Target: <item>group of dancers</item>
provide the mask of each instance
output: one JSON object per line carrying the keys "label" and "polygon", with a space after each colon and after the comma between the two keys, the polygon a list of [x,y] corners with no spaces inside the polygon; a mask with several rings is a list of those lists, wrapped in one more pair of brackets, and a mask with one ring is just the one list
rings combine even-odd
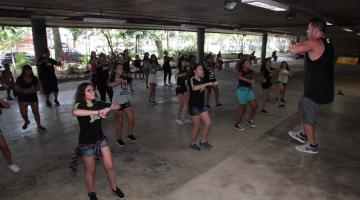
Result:
{"label": "group of dancers", "polygon": [[[132,85],[134,80],[130,75],[130,59],[125,56],[125,62],[111,64],[107,62],[105,54],[100,54],[99,59],[92,55],[91,70],[91,82],[84,82],[77,87],[72,113],[78,120],[80,128],[79,141],[70,166],[73,172],[76,172],[77,158],[81,157],[85,163],[86,171],[86,183],[90,200],[97,200],[94,181],[96,160],[100,159],[103,163],[112,192],[119,199],[124,199],[125,195],[117,185],[115,168],[108,141],[102,130],[102,119],[106,119],[110,112],[115,112],[115,120],[117,139],[117,144],[124,145],[122,130],[124,115],[126,115],[128,123],[127,139],[132,142],[136,142],[133,129],[135,124],[134,111],[128,97],[129,89]],[[319,149],[315,136],[315,125],[321,105],[330,103],[334,100],[333,57],[333,48],[330,40],[324,36],[326,25],[324,20],[315,18],[309,23],[307,32],[309,40],[303,43],[291,44],[290,51],[295,54],[305,53],[305,91],[299,102],[300,124],[300,131],[289,131],[290,136],[301,143],[296,149],[301,152],[316,154]],[[216,106],[223,106],[219,101],[219,83],[215,76],[216,70],[222,68],[214,64],[212,56],[207,58],[205,63],[198,63],[186,56],[182,56],[178,61],[175,92],[178,97],[178,110],[176,118],[176,124],[192,123],[193,127],[189,144],[189,148],[196,151],[209,150],[213,147],[207,139],[212,125],[209,111],[211,107],[209,102],[211,91],[215,92]],[[248,103],[251,108],[246,124],[251,128],[255,128],[254,118],[257,110],[256,97],[252,88],[256,82],[250,58],[244,58],[236,66],[238,85],[236,94],[239,106],[234,128],[238,130],[245,130],[241,123]],[[263,94],[260,112],[267,113],[265,106],[268,100],[270,91],[274,91],[278,108],[285,108],[285,92],[289,78],[293,73],[286,62],[282,62],[279,69],[272,68],[270,57],[263,61],[260,71],[260,81]],[[39,90],[39,81],[34,75],[30,66],[24,65],[20,76],[17,78],[14,88],[17,93],[21,114],[24,119],[23,129],[26,129],[30,122],[27,117],[27,106],[31,106],[39,132],[47,130],[40,123],[37,94]],[[149,104],[156,104],[155,97],[155,91],[157,84],[156,72],[159,66],[156,56],[145,53],[142,66],[145,73],[146,85],[149,89]],[[16,173],[20,171],[19,167],[14,164],[10,151],[0,129],[0,147],[10,170]],[[57,83],[46,88],[46,104],[50,107],[49,93],[55,92],[54,104],[61,105],[57,100]],[[60,63],[50,60],[46,51],[42,62],[44,67],[52,67]],[[9,108],[9,104],[5,101],[0,99],[0,108]],[[96,97],[96,86],[101,94],[101,102]],[[200,140],[198,140],[200,133],[201,122],[205,123]],[[274,75],[277,75],[277,83],[272,83]],[[105,103],[107,93],[111,103]],[[167,57],[166,63],[170,64],[171,58]],[[171,76],[170,72],[166,68],[166,73]],[[54,69],[48,69],[50,73]],[[43,76],[40,80],[44,80]]]}

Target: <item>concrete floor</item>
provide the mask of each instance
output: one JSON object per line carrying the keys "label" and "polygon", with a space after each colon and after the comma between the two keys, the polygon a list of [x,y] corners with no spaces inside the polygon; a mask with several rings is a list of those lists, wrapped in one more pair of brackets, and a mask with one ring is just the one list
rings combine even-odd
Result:
{"label": "concrete floor", "polygon": [[[360,199],[360,137],[358,133],[360,117],[360,93],[359,66],[336,66],[336,88],[341,90],[347,95],[343,96],[336,95],[334,104],[322,106],[318,130],[318,138],[321,152],[317,155],[309,155],[298,152],[294,149],[295,143],[287,136],[287,131],[297,126],[297,102],[302,92],[302,61],[289,62],[296,70],[296,74],[290,80],[287,98],[287,109],[278,109],[274,103],[274,96],[267,106],[268,114],[258,113],[255,117],[257,128],[239,132],[232,127],[237,107],[234,91],[237,84],[233,70],[218,72],[220,86],[222,107],[211,109],[211,115],[213,126],[209,140],[215,147],[209,151],[194,152],[188,148],[192,125],[177,125],[175,121],[177,101],[173,87],[162,87],[162,73],[158,73],[160,85],[157,89],[158,105],[150,105],[146,103],[148,93],[144,87],[143,81],[138,81],[135,87],[136,92],[131,94],[131,101],[135,110],[137,143],[120,147],[115,144],[114,119],[112,114],[103,124],[105,134],[109,137],[119,184],[129,200],[155,199],[160,200],[242,199],[246,200],[283,199],[340,199],[345,200]],[[27,131],[21,130],[22,122],[16,102],[11,102],[12,109],[3,111],[1,127],[12,151],[15,161],[23,170],[18,174],[13,174],[7,170],[4,159],[0,159],[0,200],[31,199],[70,199],[74,200],[87,199],[84,178],[84,166],[81,161],[76,178],[71,177],[67,168],[69,160],[77,143],[79,129],[76,118],[71,115],[74,89],[79,82],[61,84],[60,107],[47,108],[43,103],[43,97],[39,95],[41,100],[40,110],[43,123],[48,129],[48,133],[38,133],[31,114],[31,123]],[[99,200],[115,199],[112,195],[102,166],[99,162],[97,166],[96,185]],[[259,101],[261,97],[260,84],[256,84],[254,89]]]}

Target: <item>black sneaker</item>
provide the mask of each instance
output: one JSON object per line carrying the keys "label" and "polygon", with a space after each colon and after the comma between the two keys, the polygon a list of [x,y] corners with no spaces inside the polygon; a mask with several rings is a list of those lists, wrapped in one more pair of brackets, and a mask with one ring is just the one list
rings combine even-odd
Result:
{"label": "black sneaker", "polygon": [[224,105],[220,103],[219,103],[215,105],[218,106],[216,107]]}
{"label": "black sneaker", "polygon": [[88,192],[89,199],[92,200],[97,200],[97,197],[95,192],[90,192],[89,194]]}
{"label": "black sneaker", "polygon": [[28,121],[25,121],[22,127],[23,130],[27,129],[27,128],[30,123],[29,119]]}
{"label": "black sneaker", "polygon": [[195,143],[196,144],[190,144],[189,147],[190,148],[193,150],[197,151],[201,151],[200,147]]}
{"label": "black sneaker", "polygon": [[206,106],[209,110],[211,107],[210,105],[206,105]]}
{"label": "black sneaker", "polygon": [[133,135],[128,135],[127,137],[129,141],[134,142],[136,142],[136,137],[132,134]]}
{"label": "black sneaker", "polygon": [[200,147],[205,149],[209,150],[213,147],[212,146],[208,141],[200,141],[199,144]]}
{"label": "black sneaker", "polygon": [[7,96],[7,100],[15,100],[13,98],[9,96],[8,98]]}
{"label": "black sneaker", "polygon": [[56,99],[55,98],[54,103],[57,105],[55,106],[60,106],[60,104],[58,100]]}
{"label": "black sneaker", "polygon": [[47,129],[45,127],[41,126],[37,127],[37,130],[40,132],[46,132]]}
{"label": "black sneaker", "polygon": [[246,130],[242,127],[241,127],[237,122],[234,126],[235,129],[239,131],[241,131]]}
{"label": "black sneaker", "polygon": [[285,103],[287,102],[283,99],[281,99],[282,104],[283,103]]}
{"label": "black sneaker", "polygon": [[285,104],[281,104],[277,107],[281,108],[285,108],[286,107]]}
{"label": "black sneaker", "polygon": [[125,144],[123,140],[121,139],[117,139],[117,144],[120,146],[124,146]]}
{"label": "black sneaker", "polygon": [[46,101],[46,105],[49,107],[53,106],[52,105],[50,101]]}
{"label": "black sneaker", "polygon": [[264,113],[269,113],[264,109],[259,110]]}
{"label": "black sneaker", "polygon": [[125,198],[125,196],[123,192],[122,192],[117,186],[115,190],[112,190],[113,194],[120,200],[126,199]]}
{"label": "black sneaker", "polygon": [[249,119],[245,121],[247,122],[246,123],[249,127],[253,128],[257,127],[256,126],[253,121],[254,120]]}

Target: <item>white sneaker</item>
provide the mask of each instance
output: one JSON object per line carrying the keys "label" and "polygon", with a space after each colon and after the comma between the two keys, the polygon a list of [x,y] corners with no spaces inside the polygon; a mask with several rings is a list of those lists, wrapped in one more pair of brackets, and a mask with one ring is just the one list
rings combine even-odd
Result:
{"label": "white sneaker", "polygon": [[184,123],[182,119],[176,119],[176,123],[179,125],[183,125]]}
{"label": "white sneaker", "polygon": [[20,169],[17,165],[13,164],[8,166],[9,170],[13,172],[13,173],[17,173],[21,170]]}
{"label": "white sneaker", "polygon": [[185,124],[192,124],[192,120],[190,118],[186,118],[184,121]]}

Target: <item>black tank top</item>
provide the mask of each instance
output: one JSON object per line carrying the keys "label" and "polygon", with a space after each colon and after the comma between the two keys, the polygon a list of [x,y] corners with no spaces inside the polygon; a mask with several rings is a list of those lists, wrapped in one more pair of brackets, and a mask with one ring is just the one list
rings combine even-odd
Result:
{"label": "black tank top", "polygon": [[305,58],[304,81],[304,96],[309,98],[318,104],[327,104],[332,102],[334,98],[334,54],[334,49],[332,44],[329,38],[319,38],[324,42],[325,49],[322,55],[318,59],[314,61],[310,60],[308,53],[305,54]]}

